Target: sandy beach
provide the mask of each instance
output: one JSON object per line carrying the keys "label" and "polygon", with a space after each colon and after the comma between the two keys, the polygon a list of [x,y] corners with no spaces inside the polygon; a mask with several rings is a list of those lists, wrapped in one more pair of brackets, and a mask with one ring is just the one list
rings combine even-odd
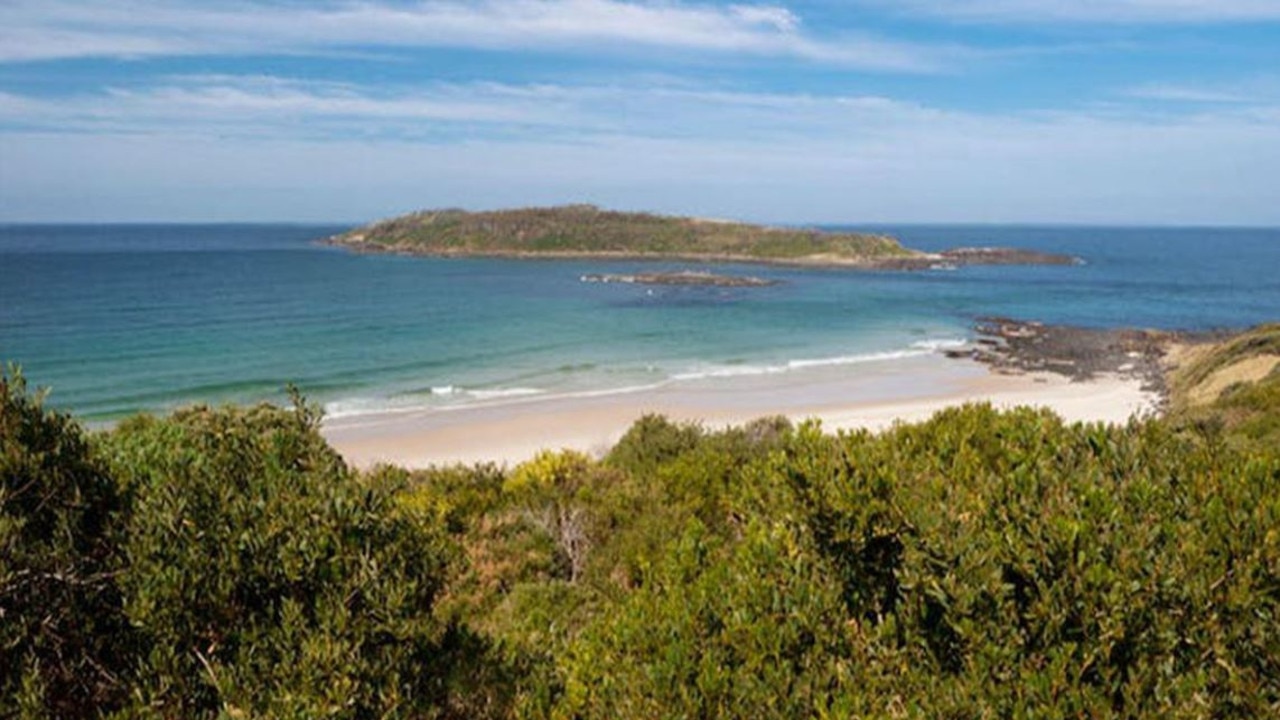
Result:
{"label": "sandy beach", "polygon": [[680,421],[696,421],[710,427],[740,424],[762,416],[785,415],[793,420],[818,419],[828,431],[861,428],[880,430],[899,422],[923,421],[940,409],[969,402],[987,401],[1004,408],[1026,405],[1050,408],[1069,421],[1124,422],[1133,415],[1152,411],[1159,401],[1155,393],[1143,389],[1139,380],[1105,376],[1079,382],[1051,373],[998,374],[977,361],[950,359],[939,354],[845,366],[808,368],[779,374],[677,381],[659,387],[630,393],[541,396],[443,409],[421,409],[326,419],[323,434],[352,464],[365,468],[382,462],[417,468],[437,464],[489,462],[512,465],[533,456],[538,450],[568,448],[601,455],[644,413],[658,413]]}

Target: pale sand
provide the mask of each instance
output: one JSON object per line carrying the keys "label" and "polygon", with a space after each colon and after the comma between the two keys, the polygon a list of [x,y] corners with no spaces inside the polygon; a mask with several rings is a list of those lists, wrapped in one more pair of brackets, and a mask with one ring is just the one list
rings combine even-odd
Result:
{"label": "pale sand", "polygon": [[897,422],[923,421],[942,408],[985,400],[1003,409],[1023,405],[1051,408],[1068,421],[1124,422],[1132,416],[1154,411],[1157,397],[1141,389],[1139,381],[1109,378],[1077,383],[1055,375],[997,375],[978,363],[932,355],[854,365],[812,368],[776,374],[673,382],[661,387],[631,393],[528,398],[496,404],[375,414],[325,420],[323,435],[351,463],[362,468],[383,462],[414,468],[437,464],[492,462],[511,465],[530,458],[540,450],[570,448],[594,454],[606,452],[641,414],[657,412],[677,421],[699,421],[709,428],[740,424],[762,416],[784,415],[794,420],[819,419],[827,430],[866,428],[879,431]]}

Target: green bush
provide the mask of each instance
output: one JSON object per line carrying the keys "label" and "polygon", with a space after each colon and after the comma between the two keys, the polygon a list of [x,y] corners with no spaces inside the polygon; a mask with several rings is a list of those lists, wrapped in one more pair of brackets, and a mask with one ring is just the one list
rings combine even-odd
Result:
{"label": "green bush", "polygon": [[1280,711],[1280,489],[1280,459],[1177,432],[1158,420],[1121,427],[1066,425],[1049,412],[975,406],[943,412],[930,421],[877,435],[861,432],[833,438],[810,424],[787,436],[781,451],[733,470],[720,498],[736,521],[718,533],[692,519],[694,531],[664,545],[655,566],[629,595],[598,611],[585,632],[558,659],[566,690],[549,715],[583,717],[612,715],[730,717],[782,716],[1055,717],[1262,717]]}
{"label": "green bush", "polygon": [[811,716],[828,707],[849,657],[837,586],[828,579],[824,563],[806,545],[803,529],[780,523],[751,523],[740,540],[728,545],[693,520],[637,590],[590,625],[560,659],[565,677],[565,692],[550,714],[555,717],[606,718],[622,717],[785,718]]}
{"label": "green bush", "polygon": [[605,460],[609,464],[637,476],[651,475],[663,464],[698,446],[705,435],[699,426],[691,424],[675,424],[662,415],[646,414],[634,423],[610,451]]}
{"label": "green bush", "polygon": [[124,549],[129,569],[121,578],[129,619],[144,637],[148,651],[141,662],[134,712],[147,715],[194,717],[221,715],[318,717],[421,716],[443,706],[449,693],[449,640],[464,640],[432,617],[433,604],[444,589],[451,550],[434,522],[396,503],[397,487],[357,479],[317,433],[318,416],[302,404],[289,411],[265,406],[247,410],[194,408],[161,420],[140,417],[119,427],[106,442],[114,473],[135,498]]}

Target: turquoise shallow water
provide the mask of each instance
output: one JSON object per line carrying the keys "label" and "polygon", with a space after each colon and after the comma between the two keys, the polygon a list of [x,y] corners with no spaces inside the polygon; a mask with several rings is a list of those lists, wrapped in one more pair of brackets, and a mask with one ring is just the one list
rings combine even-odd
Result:
{"label": "turquoise shallow water", "polygon": [[354,255],[313,242],[344,228],[282,225],[115,226],[0,226],[0,359],[21,363],[32,382],[52,388],[50,402],[97,421],[194,402],[247,402],[279,399],[283,385],[291,381],[338,415],[396,407],[490,402],[537,394],[610,392],[713,375],[784,373],[818,365],[846,365],[854,373],[865,360],[921,354],[966,338],[976,315],[997,314],[1094,326],[1139,326],[1181,329],[1240,327],[1280,318],[1280,230],[1005,227],[875,227],[924,250],[976,244],[1032,247],[1078,255],[1086,264],[1069,267],[976,268],[918,273],[884,273],[729,266],[716,270],[782,279],[778,287],[743,289],[647,287],[581,283],[583,273],[686,268],[688,264],[428,259]]}

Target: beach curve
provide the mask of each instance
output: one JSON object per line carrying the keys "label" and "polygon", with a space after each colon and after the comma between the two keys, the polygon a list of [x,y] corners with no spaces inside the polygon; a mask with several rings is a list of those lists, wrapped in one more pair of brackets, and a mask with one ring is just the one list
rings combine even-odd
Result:
{"label": "beach curve", "polygon": [[883,430],[898,422],[922,421],[943,409],[969,403],[988,402],[1001,409],[1021,406],[1046,407],[1069,421],[1120,423],[1157,410],[1161,397],[1136,378],[1107,374],[1080,381],[1052,373],[1010,373],[971,359],[946,358],[941,352],[862,364],[853,373],[846,367],[816,367],[786,374],[731,377],[710,377],[623,394],[524,398],[518,403],[366,414],[325,420],[323,435],[353,465],[364,468],[383,463],[419,468],[434,465],[489,462],[513,466],[542,450],[567,448],[602,455],[643,414],[658,413],[677,421],[701,423],[709,427],[736,425],[761,417],[783,415],[794,421],[818,419],[826,430]]}

